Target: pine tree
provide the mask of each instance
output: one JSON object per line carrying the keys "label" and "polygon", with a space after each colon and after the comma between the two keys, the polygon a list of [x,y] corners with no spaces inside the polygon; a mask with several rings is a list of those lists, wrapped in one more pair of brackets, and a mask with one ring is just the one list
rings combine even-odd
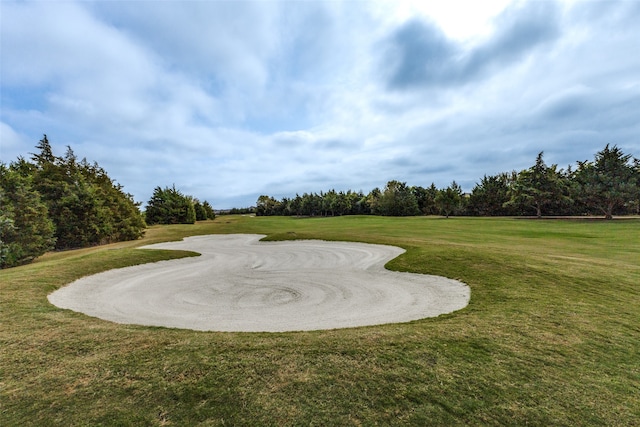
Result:
{"label": "pine tree", "polygon": [[16,266],[30,262],[37,257],[54,248],[55,240],[53,223],[48,217],[48,211],[38,192],[34,190],[31,184],[31,176],[23,174],[30,169],[21,161],[8,167],[0,163],[0,268]]}
{"label": "pine tree", "polygon": [[151,198],[148,202],[145,213],[147,224],[151,225],[156,224],[192,224],[196,222],[196,213],[193,200],[190,196],[185,196],[173,186],[172,188],[167,187],[163,190],[160,186],[155,188]]}
{"label": "pine tree", "polygon": [[521,203],[533,207],[536,211],[536,215],[538,218],[542,217],[543,210],[553,203],[559,203],[568,198],[567,193],[568,191],[567,186],[561,175],[557,170],[557,165],[547,166],[543,160],[543,152],[539,152],[534,165],[530,168],[522,171],[518,174],[509,191],[510,199],[504,206],[508,206]]}
{"label": "pine tree", "polygon": [[460,187],[454,180],[451,185],[444,189],[440,190],[435,199],[435,203],[444,215],[448,218],[452,214],[453,214],[460,208],[462,201],[462,191]]}
{"label": "pine tree", "polygon": [[605,148],[596,154],[594,162],[580,162],[575,177],[581,198],[584,204],[591,208],[599,211],[604,214],[607,219],[612,219],[614,211],[626,205],[632,205],[640,196],[640,178],[637,172],[636,160],[632,161],[631,155],[625,155],[616,145],[611,148],[608,144]]}

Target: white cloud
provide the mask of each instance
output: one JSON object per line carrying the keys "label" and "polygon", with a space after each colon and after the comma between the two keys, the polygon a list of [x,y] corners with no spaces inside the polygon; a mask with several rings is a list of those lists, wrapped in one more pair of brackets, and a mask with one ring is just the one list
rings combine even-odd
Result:
{"label": "white cloud", "polygon": [[[141,201],[148,199],[154,187],[175,184],[184,191],[221,207],[248,205],[260,194],[284,195],[335,188],[367,191],[395,178],[413,185],[446,185],[455,179],[468,189],[484,175],[528,166],[542,149],[549,163],[565,164],[590,157],[608,141],[630,150],[637,142],[640,107],[640,60],[636,54],[640,8],[635,2],[562,3],[497,1],[493,2],[336,2],[332,1],[300,2],[3,2],[2,30],[2,157],[28,154],[45,132],[57,150],[71,144],[78,155],[96,161]],[[406,57],[388,56],[389,41]],[[440,73],[423,67],[430,62]]]}
{"label": "white cloud", "polygon": [[464,0],[433,1],[415,0],[389,0],[375,3],[378,5],[374,9],[379,20],[385,20],[392,26],[397,26],[407,21],[418,18],[436,22],[446,35],[454,40],[466,41],[489,35],[493,29],[492,19],[506,8],[511,0],[485,0],[480,2]]}
{"label": "white cloud", "polygon": [[0,122],[0,162],[8,163],[14,160],[13,158],[9,158],[5,156],[5,153],[11,152],[17,148],[23,146],[25,141],[25,137],[19,134],[9,125],[1,121]]}

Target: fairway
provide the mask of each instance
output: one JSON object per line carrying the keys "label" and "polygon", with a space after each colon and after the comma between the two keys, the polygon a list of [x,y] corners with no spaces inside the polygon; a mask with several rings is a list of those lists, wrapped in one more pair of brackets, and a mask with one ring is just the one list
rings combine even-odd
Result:
{"label": "fairway", "polygon": [[[46,254],[34,264],[0,271],[0,424],[8,426],[43,425],[453,425],[639,425],[640,400],[640,220],[603,221],[412,217],[408,218],[360,217],[304,218],[221,216],[217,220],[190,225],[151,227],[143,240],[79,250]],[[192,251],[141,250],[137,247],[197,235],[240,233],[266,235],[266,241],[301,240],[347,241],[396,246],[407,251],[385,264],[388,270],[443,276],[468,284],[472,293],[468,307],[442,316],[403,323],[330,330],[277,333],[209,332],[114,323],[51,305],[46,296],[75,280],[111,269],[164,260],[197,256]]]}

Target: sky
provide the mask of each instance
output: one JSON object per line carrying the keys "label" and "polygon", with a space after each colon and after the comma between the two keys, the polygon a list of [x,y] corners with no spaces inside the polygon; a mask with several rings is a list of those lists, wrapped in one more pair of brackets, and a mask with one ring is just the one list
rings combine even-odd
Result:
{"label": "sky", "polygon": [[44,133],[60,157],[70,145],[78,158],[97,163],[139,203],[149,200],[155,187],[172,186],[220,209],[252,206],[261,193],[279,198],[333,189],[369,192],[393,179],[412,185],[446,187],[454,180],[469,192],[484,176],[529,168],[542,150],[545,162],[564,168],[592,158],[608,144],[617,145],[625,154],[640,155],[640,1],[511,1],[507,0],[325,1],[134,1],[20,1],[0,0],[0,161],[7,163],[30,156]]}

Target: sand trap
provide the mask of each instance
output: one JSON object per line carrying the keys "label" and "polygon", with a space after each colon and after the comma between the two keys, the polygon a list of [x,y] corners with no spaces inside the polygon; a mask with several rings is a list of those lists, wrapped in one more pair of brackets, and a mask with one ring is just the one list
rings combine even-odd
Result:
{"label": "sand trap", "polygon": [[399,247],[343,242],[309,241],[259,242],[262,235],[238,235],[215,235],[191,237],[182,241],[145,246],[151,249],[180,249],[200,252],[202,256],[112,270],[78,280],[50,294],[49,301],[57,306],[118,323],[170,327],[209,331],[274,332],[329,329],[403,322],[431,317],[461,309],[468,304],[470,293],[469,287],[458,281],[436,276],[392,272],[384,269],[384,264],[405,251]]}

